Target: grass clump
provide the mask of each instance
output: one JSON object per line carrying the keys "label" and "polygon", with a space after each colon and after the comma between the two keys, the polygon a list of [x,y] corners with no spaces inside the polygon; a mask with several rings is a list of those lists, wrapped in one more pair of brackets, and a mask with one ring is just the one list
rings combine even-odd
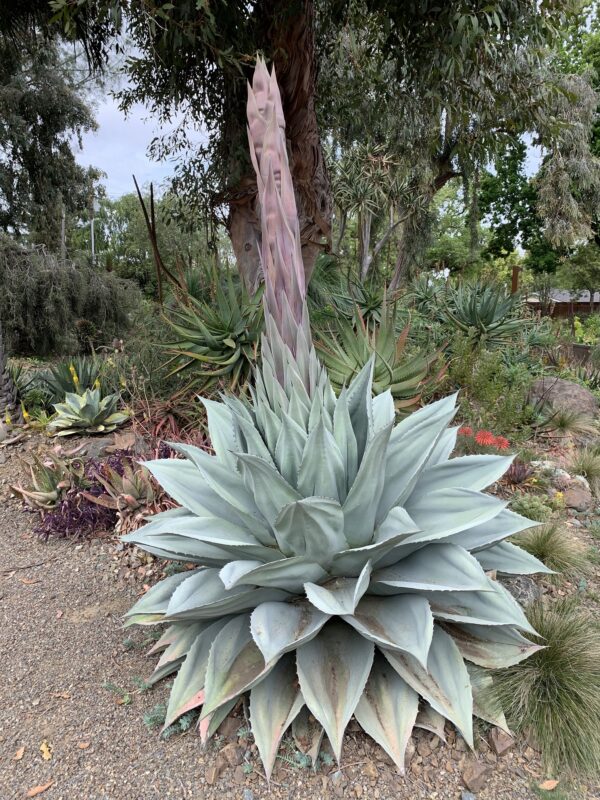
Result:
{"label": "grass clump", "polygon": [[520,547],[539,559],[549,568],[566,578],[572,578],[587,574],[590,567],[587,548],[572,536],[561,526],[559,522],[555,521],[528,530],[512,539]]}
{"label": "grass clump", "polygon": [[583,476],[588,482],[594,494],[598,494],[600,490],[600,452],[591,448],[581,448],[576,453],[572,459],[569,466],[569,471],[573,474]]}
{"label": "grass clump", "polygon": [[497,671],[494,676],[493,699],[502,705],[511,728],[517,732],[529,731],[540,745],[545,766],[553,771],[571,771],[579,776],[596,774],[600,768],[600,633],[589,614],[572,599],[568,598],[548,606],[537,600],[527,610],[528,619],[539,634],[543,648],[524,661],[510,668]]}

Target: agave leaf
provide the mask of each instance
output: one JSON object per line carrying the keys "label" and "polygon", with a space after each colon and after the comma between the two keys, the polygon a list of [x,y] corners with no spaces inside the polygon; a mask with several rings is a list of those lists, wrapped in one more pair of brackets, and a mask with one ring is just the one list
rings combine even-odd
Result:
{"label": "agave leaf", "polygon": [[241,474],[245,485],[255,498],[260,511],[271,526],[275,524],[277,518],[282,508],[292,502],[302,499],[300,494],[287,483],[278,472],[263,460],[255,456],[244,454],[237,454]]}
{"label": "agave leaf", "polygon": [[487,522],[499,514],[507,504],[493,496],[468,489],[451,488],[438,490],[417,498],[413,503],[412,496],[406,504],[406,509],[421,531],[407,538],[406,543],[431,541],[447,537],[451,534],[464,531]]}
{"label": "agave leaf", "polygon": [[494,570],[502,574],[520,574],[524,575],[540,573],[554,574],[554,571],[545,566],[540,560],[513,544],[502,541],[484,550],[478,551],[475,556],[484,570],[489,571]]}
{"label": "agave leaf", "polygon": [[165,719],[164,728],[169,727],[178,717],[199,706],[204,702],[204,689],[207,666],[212,645],[217,635],[227,625],[231,618],[225,617],[214,622],[199,633],[191,646],[175,679],[169,698],[169,702]]}
{"label": "agave leaf", "polygon": [[298,475],[298,489],[302,496],[309,497],[317,494],[321,496],[331,498],[337,501],[345,494],[345,481],[344,466],[341,453],[332,434],[328,431],[322,417],[309,434],[305,447]]}
{"label": "agave leaf", "polygon": [[161,656],[153,673],[146,683],[152,685],[175,670],[183,660],[199,635],[212,623],[209,622],[201,622],[190,625],[182,624],[170,626],[154,648],[148,654],[156,652],[156,647],[164,642],[167,646]]}
{"label": "agave leaf", "polygon": [[488,672],[480,667],[470,664],[466,664],[470,678],[473,697],[473,709],[474,715],[495,726],[500,728],[510,735],[510,733],[505,716],[502,710],[494,699],[490,690],[493,683],[493,678]]}
{"label": "agave leaf", "polygon": [[[482,568],[475,558],[465,550],[455,545],[434,543],[427,545],[391,566],[373,572],[371,592],[382,595],[397,594],[397,590],[438,591],[465,591],[484,590],[488,588],[488,580]],[[403,553],[401,544],[394,552]]]}
{"label": "agave leaf", "polygon": [[542,648],[526,638],[515,628],[511,626],[497,626],[491,627],[483,625],[461,624],[454,624],[447,627],[463,657],[474,664],[491,669],[503,668],[515,665]]}
{"label": "agave leaf", "polygon": [[144,624],[144,617],[148,616],[148,621],[155,621],[155,616],[160,620],[166,612],[171,598],[177,588],[192,575],[196,575],[198,571],[177,573],[168,577],[151,587],[135,604],[126,614],[127,624]]}
{"label": "agave leaf", "polygon": [[253,640],[250,630],[250,615],[244,614],[233,618],[222,628],[213,641],[206,669],[205,695],[201,718],[205,718],[221,706],[251,688],[270,671],[272,665],[266,667],[263,655]]}
{"label": "agave leaf", "polygon": [[410,502],[414,502],[418,497],[422,497],[441,489],[460,488],[467,487],[472,490],[483,490],[501,478],[514,460],[514,456],[506,457],[490,455],[475,455],[455,458],[426,469],[421,473],[410,495]]}
{"label": "agave leaf", "polygon": [[293,488],[297,488],[299,470],[307,438],[306,433],[289,415],[283,414],[282,424],[275,450],[275,459],[280,472],[283,477]]}
{"label": "agave leaf", "polygon": [[347,483],[346,489],[353,484],[358,470],[358,446],[351,419],[348,407],[347,394],[346,388],[343,388],[337,400],[335,407],[333,421],[333,433],[342,457]]}
{"label": "agave leaf", "polygon": [[313,765],[313,770],[316,770],[317,761],[321,745],[324,735],[324,729],[315,719],[310,713],[307,707],[304,705],[292,723],[292,735],[297,748],[302,754],[310,757]]}
{"label": "agave leaf", "polygon": [[423,707],[419,712],[416,719],[415,726],[431,732],[438,736],[442,741],[446,742],[445,727],[445,717],[433,709],[428,703],[424,703]]}
{"label": "agave leaf", "polygon": [[297,556],[282,559],[264,564],[252,561],[232,561],[222,568],[219,574],[227,590],[242,585],[280,588],[296,594],[300,593],[307,577],[314,581],[319,581],[326,577],[327,573],[319,564],[304,556]]}
{"label": "agave leaf", "polygon": [[209,433],[211,444],[219,460],[230,469],[236,469],[236,460],[233,453],[241,448],[236,433],[231,410],[224,404],[201,396],[201,401],[206,409]]}
{"label": "agave leaf", "polygon": [[456,426],[445,429],[442,433],[431,451],[426,463],[426,468],[433,467],[448,460],[455,447],[458,433],[460,426]]}
{"label": "agave leaf", "polygon": [[257,606],[251,616],[251,630],[252,636],[263,655],[266,663],[271,663],[275,661],[284,653],[297,648],[317,635],[329,617],[308,603],[298,603],[266,602]]}
{"label": "agave leaf", "polygon": [[217,732],[218,728],[234,707],[238,701],[239,697],[234,697],[206,717],[199,719],[197,728],[199,732],[202,746],[206,745],[211,736]]}
{"label": "agave leaf", "polygon": [[370,542],[375,525],[376,513],[384,486],[384,473],[381,468],[392,429],[391,424],[376,432],[366,446],[362,460],[356,477],[349,491],[343,506],[345,525],[345,535],[351,547],[360,547],[366,545]]}
{"label": "agave leaf", "polygon": [[452,722],[459,730],[469,745],[473,748],[472,715],[472,697],[469,676],[461,655],[452,638],[436,625],[429,653],[426,671],[413,657],[397,651],[382,650],[386,658],[401,677],[437,711]]}
{"label": "agave leaf", "polygon": [[535,635],[535,631],[530,624],[522,609],[509,592],[501,584],[488,579],[488,590],[483,592],[479,591],[458,593],[450,592],[429,592],[425,595],[429,601],[434,617],[451,622],[493,626],[514,625],[522,630]]}
{"label": "agave leaf", "polygon": [[472,552],[484,549],[514,534],[535,526],[539,523],[521,516],[507,509],[503,509],[497,516],[486,522],[448,537],[448,541],[458,545]]}
{"label": "agave leaf", "polygon": [[388,754],[403,775],[405,770],[404,763],[406,747],[416,720],[419,701],[419,696],[384,659],[378,656],[375,661],[363,693],[354,712],[356,719],[366,733],[374,739]]}
{"label": "agave leaf", "polygon": [[325,585],[320,585],[310,582],[305,583],[304,588],[308,599],[312,605],[327,615],[351,615],[355,612],[358,602],[368,589],[372,565],[368,562],[363,568],[358,578],[338,578]]}
{"label": "agave leaf", "polygon": [[219,576],[219,570],[211,568],[199,569],[183,582],[173,593],[167,608],[167,619],[171,621],[208,619],[251,609],[261,602],[283,600],[290,596],[286,592],[274,589],[252,588],[241,586],[226,590]]}
{"label": "agave leaf", "polygon": [[377,430],[394,422],[395,416],[395,412],[394,399],[391,392],[389,389],[375,396],[372,403],[373,411],[373,422],[374,430]]}
{"label": "agave leaf", "polygon": [[374,649],[372,644],[343,623],[330,621],[316,637],[297,650],[297,668],[302,694],[310,711],[323,726],[328,736],[338,763],[340,758],[344,731],[356,707],[365,686],[373,661]]}
{"label": "agave leaf", "polygon": [[391,508],[400,504],[404,497],[413,486],[444,429],[455,413],[456,396],[454,395],[419,409],[398,424],[392,432],[385,456],[385,472],[384,487],[379,503],[376,520],[378,524],[385,519]]}
{"label": "agave leaf", "polygon": [[426,598],[413,595],[403,595],[392,597],[382,597],[366,596],[361,599],[352,616],[343,616],[344,620],[350,624],[363,636],[381,647],[397,650],[410,654],[425,668],[434,628],[433,618]]}
{"label": "agave leaf", "polygon": [[373,428],[371,390],[375,358],[373,355],[361,370],[350,383],[346,395],[348,411],[357,445],[357,454],[359,464],[362,460],[369,436]]}
{"label": "agave leaf", "polygon": [[296,685],[296,676],[295,663],[292,656],[286,656],[279,661],[272,671],[250,691],[250,721],[253,735],[266,773],[267,781],[270,780],[279,745],[284,734],[303,706],[305,701]]}
{"label": "agave leaf", "polygon": [[273,527],[276,539],[280,549],[286,556],[305,555],[326,568],[335,554],[347,548],[348,543],[344,535],[344,517],[340,504],[333,500],[319,497],[311,497],[286,505],[281,511]]}

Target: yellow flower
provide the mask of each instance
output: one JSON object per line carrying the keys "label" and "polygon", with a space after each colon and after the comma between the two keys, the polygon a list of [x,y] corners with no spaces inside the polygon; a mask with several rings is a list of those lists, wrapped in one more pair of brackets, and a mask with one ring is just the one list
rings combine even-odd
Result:
{"label": "yellow flower", "polygon": [[23,418],[25,422],[28,422],[30,418],[30,414],[27,411],[23,404],[21,402],[21,406]]}
{"label": "yellow flower", "polygon": [[120,385],[122,388],[126,388],[127,385],[124,376],[120,375],[119,380]]}
{"label": "yellow flower", "polygon": [[12,420],[9,412],[7,409],[5,416],[5,422],[7,425],[11,425],[12,424]]}
{"label": "yellow flower", "polygon": [[96,379],[93,386],[94,389],[100,389],[101,383],[100,385],[100,380],[101,379],[97,378]]}
{"label": "yellow flower", "polygon": [[75,387],[78,387],[79,383],[79,379],[75,368],[73,364],[71,364],[69,368]]}

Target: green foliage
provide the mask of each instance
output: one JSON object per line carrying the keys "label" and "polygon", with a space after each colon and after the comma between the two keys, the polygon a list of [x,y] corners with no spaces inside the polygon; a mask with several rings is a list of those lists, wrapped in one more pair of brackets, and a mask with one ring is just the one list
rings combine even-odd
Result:
{"label": "green foliage", "polygon": [[128,419],[130,414],[117,411],[119,395],[113,394],[101,397],[100,389],[87,389],[81,394],[67,393],[64,402],[55,404],[56,414],[49,423],[48,428],[55,436],[66,436],[86,433],[91,434],[111,432]]}
{"label": "green foliage", "polygon": [[511,505],[512,510],[529,518],[541,522],[545,522],[549,520],[552,515],[552,508],[537,495],[526,493],[515,496],[512,500]]}
{"label": "green foliage", "polygon": [[442,300],[440,311],[449,325],[469,336],[475,345],[481,342],[490,345],[504,343],[522,331],[525,321],[515,317],[521,303],[520,297],[513,295],[508,295],[503,287],[477,282],[473,283],[460,283],[457,288],[448,287]]}
{"label": "green foliage", "polygon": [[516,732],[528,731],[539,744],[546,767],[558,775],[568,770],[579,777],[598,773],[600,769],[600,728],[596,722],[600,717],[600,634],[597,624],[584,609],[578,607],[571,598],[548,605],[538,601],[528,608],[528,618],[539,634],[539,643],[542,647],[526,661],[495,674],[492,693],[495,700],[501,703],[511,727]]}
{"label": "green foliage", "polygon": [[31,480],[31,484],[25,487],[21,485],[11,486],[12,491],[22,498],[24,503],[33,508],[45,511],[54,508],[70,488],[81,485],[84,475],[83,462],[79,459],[66,459],[49,452],[44,461],[34,455],[32,462],[27,464]]}
{"label": "green foliage", "polygon": [[257,359],[263,324],[262,304],[259,296],[250,299],[245,292],[236,290],[233,281],[229,276],[226,287],[217,284],[214,300],[200,301],[192,297],[187,298],[187,306],[182,299],[166,317],[166,321],[179,337],[165,346],[172,357],[168,363],[175,365],[169,374],[181,374],[186,373],[191,383],[205,391],[219,385],[227,385],[231,391],[244,390]]}
{"label": "green foliage", "polygon": [[101,388],[99,379],[101,364],[98,359],[84,356],[77,356],[54,364],[39,374],[36,378],[47,393],[47,405],[53,405],[64,401],[67,393],[81,394],[89,389]]}
{"label": "green foliage", "polygon": [[575,340],[580,343],[596,345],[600,338],[600,314],[590,314],[582,320],[578,316],[574,316],[573,321]]}
{"label": "green foliage", "polygon": [[86,319],[95,325],[103,342],[110,342],[114,336],[121,333],[128,327],[128,312],[139,300],[134,286],[110,273],[101,272],[88,266],[59,261],[42,250],[22,247],[5,237],[0,239],[0,313],[6,338],[13,353],[33,354],[42,356],[58,352],[73,352],[77,347],[77,320]]}
{"label": "green foliage", "polygon": [[597,449],[587,447],[576,450],[570,462],[568,469],[573,474],[585,477],[594,493],[598,494],[600,487],[600,453]]}
{"label": "green foliage", "polygon": [[[572,255],[562,263],[557,273],[557,277],[561,286],[573,292],[582,291],[589,291],[592,298],[594,293],[600,289],[600,247],[593,241],[578,247]],[[593,310],[592,304],[589,311]]]}
{"label": "green foliage", "polygon": [[551,516],[544,510],[540,504],[517,504],[516,508],[513,502],[512,508],[519,513],[527,513],[545,523],[515,537],[515,541],[522,548],[540,560],[551,570],[568,579],[575,579],[590,572],[590,564],[586,548],[558,521],[545,522]]}
{"label": "green foliage", "polygon": [[422,353],[410,354],[405,351],[410,327],[405,328],[400,335],[396,335],[396,307],[387,305],[384,300],[377,315],[373,314],[371,320],[365,319],[356,307],[353,323],[342,317],[319,334],[315,346],[328,373],[333,386],[338,394],[364,367],[374,354],[373,392],[378,395],[390,389],[397,412],[406,413],[418,406],[424,391],[432,391],[442,375],[439,369],[431,375],[433,365],[440,360],[440,354],[426,355]]}

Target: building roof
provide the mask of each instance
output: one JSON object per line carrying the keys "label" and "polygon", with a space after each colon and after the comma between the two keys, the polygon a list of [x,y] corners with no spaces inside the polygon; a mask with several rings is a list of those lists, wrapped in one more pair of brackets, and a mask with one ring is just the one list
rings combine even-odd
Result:
{"label": "building roof", "polygon": [[[553,302],[558,303],[590,303],[590,292],[586,290],[577,292],[578,291],[572,292],[565,290],[551,289],[550,294]],[[527,296],[527,303],[539,303],[538,294],[533,292]],[[594,304],[600,303],[600,292],[594,292]]]}

